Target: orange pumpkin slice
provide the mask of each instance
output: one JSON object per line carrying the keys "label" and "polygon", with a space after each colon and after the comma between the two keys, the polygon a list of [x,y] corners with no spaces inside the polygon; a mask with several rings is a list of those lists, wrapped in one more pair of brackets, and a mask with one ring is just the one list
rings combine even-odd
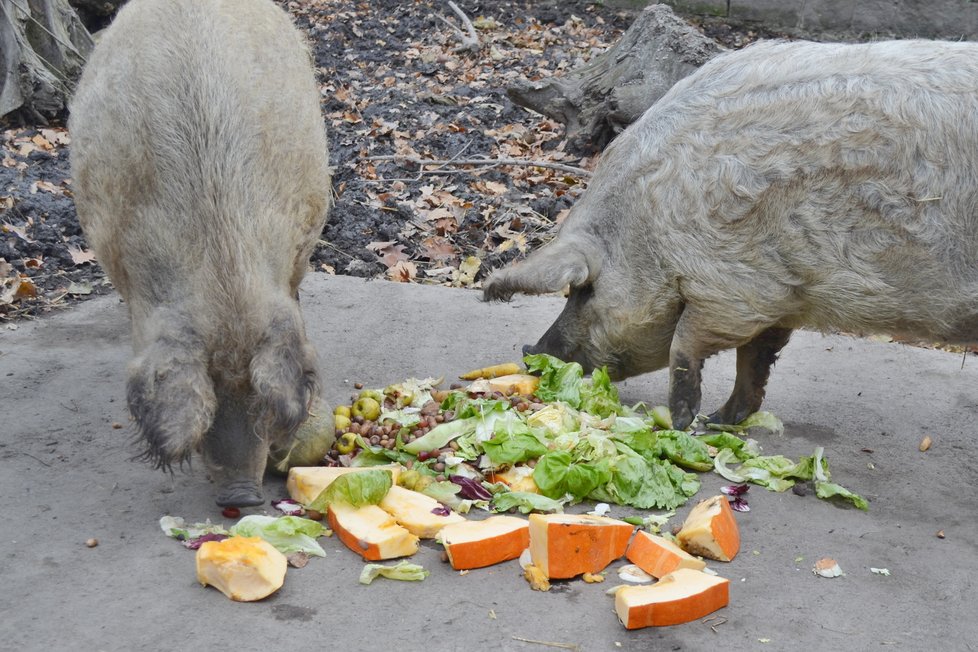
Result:
{"label": "orange pumpkin slice", "polygon": [[704,561],[693,556],[668,539],[643,531],[639,531],[631,542],[626,552],[626,557],[640,568],[654,577],[659,578],[680,568],[687,568],[695,570],[702,570],[706,565]]}
{"label": "orange pumpkin slice", "polygon": [[465,518],[454,512],[446,514],[436,514],[435,510],[439,511],[444,508],[438,501],[424,494],[395,485],[391,487],[378,506],[391,515],[397,523],[405,528],[413,534],[421,538],[435,538],[442,528],[452,524],[465,522]]}
{"label": "orange pumpkin slice", "polygon": [[530,514],[529,521],[530,547],[532,562],[551,579],[571,578],[584,573],[598,573],[611,562],[621,557],[625,552],[634,527],[625,522],[601,516],[560,514]]}
{"label": "orange pumpkin slice", "polygon": [[366,467],[294,467],[289,470],[286,485],[287,490],[292,499],[305,506],[309,505],[326,488],[337,478],[342,475],[355,472],[381,469],[390,470],[392,474],[392,480],[395,484],[402,467],[398,463],[380,466]]}
{"label": "orange pumpkin slice", "polygon": [[455,570],[480,568],[517,558],[529,546],[529,521],[513,516],[497,515],[478,521],[467,521],[446,526],[440,532],[439,539],[444,546],[450,563]]}
{"label": "orange pumpkin slice", "polygon": [[272,594],[283,585],[287,567],[286,556],[260,537],[230,537],[221,541],[209,541],[202,544],[196,554],[196,570],[198,581],[205,586],[209,585],[219,590],[234,601],[251,601],[260,600]]}
{"label": "orange pumpkin slice", "polygon": [[731,561],[740,549],[740,536],[736,520],[725,496],[719,495],[698,503],[690,512],[677,536],[680,546],[689,553],[720,561]]}
{"label": "orange pumpkin slice", "polygon": [[492,482],[500,482],[506,484],[513,492],[520,492],[539,493],[539,490],[532,476],[534,468],[527,466],[520,465],[514,466],[503,472],[491,473],[488,479]]}
{"label": "orange pumpkin slice", "polygon": [[330,526],[345,545],[368,561],[377,561],[412,555],[419,549],[419,538],[403,527],[397,524],[392,516],[376,505],[367,505],[356,509],[348,504],[336,502],[329,505],[327,513],[327,519]]}
{"label": "orange pumpkin slice", "polygon": [[615,594],[615,608],[619,618],[627,629],[635,629],[644,627],[674,625],[699,619],[729,604],[729,580],[687,568],[681,568],[666,575],[654,584],[642,586],[626,586]]}

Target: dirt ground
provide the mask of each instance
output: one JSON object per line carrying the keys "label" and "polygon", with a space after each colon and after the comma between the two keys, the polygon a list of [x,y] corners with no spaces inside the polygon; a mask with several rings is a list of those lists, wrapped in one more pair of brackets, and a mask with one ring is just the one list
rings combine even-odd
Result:
{"label": "dirt ground", "polygon": [[[467,652],[490,650],[525,652],[634,650],[755,652],[977,650],[978,634],[973,598],[978,587],[978,525],[975,521],[978,460],[974,454],[978,366],[954,354],[862,339],[797,332],[773,372],[765,406],[786,422],[784,435],[758,438],[765,452],[796,458],[824,445],[833,479],[868,498],[869,512],[846,508],[807,495],[750,488],[750,512],[736,514],[742,549],[732,562],[709,565],[730,583],[730,605],[709,618],[678,626],[627,631],[618,622],[606,589],[617,584],[621,560],[610,565],[604,584],[562,580],[547,594],[530,590],[515,560],[462,575],[440,560],[440,545],[427,541],[411,560],[432,572],[423,582],[376,581],[368,587],[357,583],[364,561],[334,537],[321,539],[327,556],[288,571],[283,589],[260,603],[235,603],[195,581],[194,554],[161,532],[158,521],[164,514],[231,524],[214,504],[214,489],[199,466],[171,478],[135,460],[124,397],[125,364],[130,354],[127,313],[116,297],[107,295],[0,335],[0,520],[4,536],[0,561],[0,647],[11,650],[149,651],[182,649]],[[537,338],[563,306],[559,297],[521,297],[509,304],[484,304],[476,291],[314,274],[304,280],[302,301],[310,338],[323,360],[325,401],[332,405],[348,399],[357,380],[375,388],[413,376],[456,376],[474,365],[514,358],[520,343]],[[734,352],[708,360],[704,375],[704,407],[720,406],[733,384]],[[621,382],[622,401],[661,404],[668,394],[666,370]],[[821,578],[811,568],[822,557],[835,558],[845,576]],[[726,480],[706,472],[697,499],[715,495]],[[363,319],[363,306],[390,306],[400,319]],[[282,479],[268,476],[268,498],[285,496]],[[668,527],[682,523],[693,501],[671,518]],[[917,448],[925,434],[934,442],[925,453]],[[627,516],[634,510],[614,507],[612,516]],[[275,512],[267,505],[243,513]],[[584,503],[568,511],[592,509]]]}
{"label": "dirt ground", "polygon": [[[514,105],[504,91],[514,80],[564,74],[610,46],[631,23],[634,11],[578,0],[460,2],[461,7],[478,26],[483,48],[478,54],[456,52],[458,37],[440,18],[458,22],[443,3],[425,1],[297,0],[283,3],[310,38],[316,60],[329,139],[336,203],[311,262],[314,269],[324,273],[454,286],[477,286],[488,272],[547,240],[585,186],[587,177],[533,166],[448,166],[424,169],[404,160],[377,160],[395,155],[431,159],[513,158],[593,168],[595,159],[565,152],[562,125]],[[70,138],[61,119],[49,125],[18,125],[5,121],[0,140],[0,321],[29,317],[109,291],[109,285],[88,248],[72,204],[69,162]],[[705,32],[732,47],[739,47],[759,37],[779,34],[714,21],[704,26]],[[11,287],[20,277],[27,281],[16,295]]]}

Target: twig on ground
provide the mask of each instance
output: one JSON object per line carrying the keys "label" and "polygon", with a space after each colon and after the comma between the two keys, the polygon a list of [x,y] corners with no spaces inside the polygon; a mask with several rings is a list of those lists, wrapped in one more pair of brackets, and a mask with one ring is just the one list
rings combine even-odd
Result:
{"label": "twig on ground", "polygon": [[[593,173],[582,168],[546,161],[514,159],[487,159],[483,158],[471,159],[424,159],[416,157],[397,155],[377,156],[368,157],[368,160],[381,161],[403,161],[422,166],[436,165],[443,167],[449,165],[457,166],[470,165],[483,165],[492,167],[501,166],[526,166],[548,168],[582,176],[590,177]],[[424,173],[437,173],[443,170],[428,170]]]}
{"label": "twig on ground", "polygon": [[436,17],[454,30],[462,42],[460,46],[455,49],[456,52],[463,52],[467,51],[478,52],[481,48],[481,43],[473,25],[469,19],[465,14],[453,1],[449,0],[448,5],[460,20],[465,29],[465,32],[460,28],[439,14],[435,14]]}
{"label": "twig on ground", "polygon": [[580,646],[578,644],[568,643],[564,643],[547,641],[530,639],[517,636],[512,636],[513,640],[529,643],[537,644],[545,646],[571,650],[580,650]]}

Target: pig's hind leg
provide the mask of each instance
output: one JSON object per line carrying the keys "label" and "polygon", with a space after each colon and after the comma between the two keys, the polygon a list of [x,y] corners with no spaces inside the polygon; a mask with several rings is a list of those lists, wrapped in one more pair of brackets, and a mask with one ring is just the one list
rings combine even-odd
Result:
{"label": "pig's hind leg", "polygon": [[753,339],[737,348],[736,373],[735,385],[729,398],[723,407],[709,416],[708,421],[712,423],[731,424],[738,423],[760,408],[765,395],[765,387],[773,365],[777,359],[780,351],[787,343],[792,333],[792,329],[773,327],[762,332]]}

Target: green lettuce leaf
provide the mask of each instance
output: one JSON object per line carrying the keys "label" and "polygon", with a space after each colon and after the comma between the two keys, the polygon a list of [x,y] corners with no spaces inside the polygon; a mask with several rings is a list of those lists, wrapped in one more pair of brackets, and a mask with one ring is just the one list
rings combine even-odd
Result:
{"label": "green lettuce leaf", "polygon": [[524,424],[521,432],[517,429],[496,431],[496,434],[491,438],[481,443],[486,454],[495,465],[510,465],[530,459],[537,458],[547,453],[549,447],[534,436]]}
{"label": "green lettuce leaf", "polygon": [[868,501],[863,497],[831,481],[827,462],[823,459],[824,447],[817,447],[813,456],[812,463],[815,489],[817,497],[825,499],[838,498],[849,501],[856,507],[864,511],[868,511],[869,507]]}
{"label": "green lettuce leaf", "polygon": [[344,474],[333,480],[310,504],[308,508],[325,513],[330,503],[337,502],[343,502],[355,507],[379,503],[386,495],[392,485],[392,473],[388,470],[376,469]]}
{"label": "green lettuce leaf", "polygon": [[229,532],[232,536],[253,537],[260,537],[284,554],[295,552],[304,552],[309,555],[324,557],[326,552],[314,539],[327,531],[319,522],[296,516],[275,517],[262,515],[249,515],[244,517],[236,524],[230,528]]}
{"label": "green lettuce leaf", "polygon": [[660,508],[665,509],[672,509],[685,503],[688,497],[694,495],[699,489],[700,483],[695,473],[687,473],[670,462],[654,458],[648,459],[636,453],[627,451],[613,460],[610,464],[611,481],[592,493],[589,498],[628,505],[642,509]]}
{"label": "green lettuce leaf", "polygon": [[547,354],[524,355],[523,361],[530,373],[538,373],[540,377],[540,383],[535,393],[536,397],[544,402],[563,401],[575,408],[579,408],[581,403],[581,387],[583,383],[584,374],[581,365],[575,362],[567,363]]}
{"label": "green lettuce leaf", "polygon": [[540,457],[533,473],[533,478],[542,495],[555,499],[560,498],[569,493],[575,500],[581,500],[588,496],[595,488],[608,482],[610,476],[607,470],[602,471],[598,466],[585,463],[574,463],[570,451],[554,451]]}
{"label": "green lettuce leaf", "polygon": [[475,431],[476,423],[475,418],[458,418],[452,421],[443,423],[431,429],[428,433],[401,447],[403,451],[415,456],[422,451],[429,451],[443,448],[452,440],[463,435],[470,434]]}
{"label": "green lettuce leaf", "polygon": [[732,451],[736,459],[740,461],[744,461],[753,457],[757,457],[759,454],[756,444],[753,440],[746,440],[727,432],[719,432],[711,434],[700,436],[699,440],[708,445],[720,450],[726,449]]}
{"label": "green lettuce leaf", "polygon": [[516,507],[521,513],[540,512],[562,512],[564,501],[529,492],[517,492],[507,491],[494,494],[491,502],[492,508],[498,512],[505,512]]}
{"label": "green lettuce leaf", "polygon": [[422,581],[429,575],[429,571],[425,570],[422,566],[403,560],[392,566],[388,566],[374,563],[366,564],[361,572],[359,579],[359,583],[369,585],[373,580],[380,576],[395,580],[408,581]]}
{"label": "green lettuce leaf", "polygon": [[654,433],[655,437],[653,449],[657,457],[668,459],[677,465],[699,471],[708,471],[715,467],[707,446],[704,442],[683,431],[673,430],[659,430]]}
{"label": "green lettuce leaf", "polygon": [[580,402],[579,409],[583,411],[603,418],[615,414],[623,413],[624,409],[619,400],[618,390],[611,382],[609,374],[604,367],[593,371],[589,382],[582,383],[580,390]]}

